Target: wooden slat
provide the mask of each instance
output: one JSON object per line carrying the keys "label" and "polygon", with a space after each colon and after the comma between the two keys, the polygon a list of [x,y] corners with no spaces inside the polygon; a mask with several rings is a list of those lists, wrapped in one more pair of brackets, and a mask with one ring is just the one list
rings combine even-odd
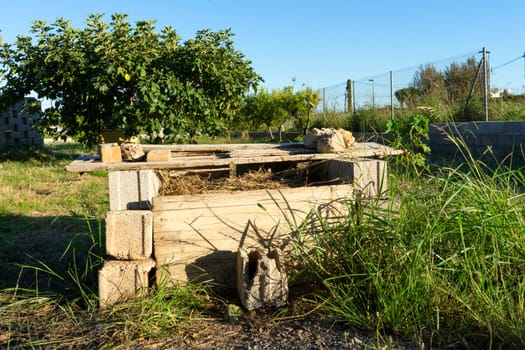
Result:
{"label": "wooden slat", "polygon": [[[402,154],[402,151],[374,143],[359,143],[356,147],[344,153],[336,154],[332,153],[320,154],[312,150],[310,154],[305,148],[305,153],[297,154],[266,156],[241,157],[219,158],[215,159],[207,157],[204,159],[200,158],[176,157],[169,161],[165,162],[133,162],[111,163],[102,163],[98,161],[99,157],[83,157],[74,161],[66,167],[66,171],[77,172],[83,172],[107,170],[111,171],[126,170],[165,169],[184,169],[226,167],[233,163],[238,165],[247,164],[260,164],[282,162],[293,162],[338,159],[352,159],[372,157],[383,157],[389,155],[397,155]],[[177,145],[180,146],[216,146],[214,145]],[[247,149],[251,149],[246,145],[239,145]],[[275,146],[278,148],[283,146]]]}
{"label": "wooden slat", "polygon": [[214,173],[220,172],[224,172],[225,174],[229,173],[231,169],[228,167],[218,167],[214,168],[198,168],[194,169],[174,170],[170,170],[169,172],[169,176],[172,177],[177,177],[189,175],[202,174],[206,174],[216,172]]}
{"label": "wooden slat", "polygon": [[235,192],[231,193],[214,193],[190,195],[155,197],[153,199],[153,211],[156,212],[189,209],[207,209],[217,207],[228,207],[235,211],[235,207],[244,208],[249,205],[254,205],[257,207],[258,202],[264,207],[275,202],[284,205],[288,202],[294,202],[305,201],[311,203],[352,196],[353,186],[346,184],[341,185],[319,186],[277,189],[267,189]]}
{"label": "wooden slat", "polygon": [[310,149],[302,147],[291,147],[283,149],[251,149],[235,150],[228,153],[229,158],[243,158],[252,157],[275,156],[286,156],[296,154],[310,154],[315,153]]}
{"label": "wooden slat", "polygon": [[236,144],[184,144],[162,145],[141,145],[144,150],[163,149],[168,149],[174,152],[229,152],[235,150],[240,150],[247,149],[251,150],[260,149],[285,148],[290,147],[298,147],[304,144],[299,142],[295,142],[293,143],[258,143]]}
{"label": "wooden slat", "polygon": [[168,150],[152,150],[147,153],[147,162],[170,161],[171,159],[171,152]]}
{"label": "wooden slat", "polygon": [[[170,279],[184,281],[203,275],[201,269],[207,272],[204,276],[229,285],[232,281],[232,277],[235,273],[235,253],[239,247],[264,249],[270,246],[280,246],[294,230],[288,222],[301,225],[310,210],[320,205],[340,198],[351,199],[353,191],[351,184],[306,188],[289,188],[278,190],[258,190],[233,193],[217,193],[188,196],[177,196],[155,197],[153,201],[153,214],[154,250],[158,268],[170,274]],[[344,209],[335,213],[341,215]],[[193,265],[200,266],[198,270]]]}
{"label": "wooden slat", "polygon": [[217,256],[211,255],[182,264],[179,263],[166,265],[158,265],[156,275],[157,283],[162,284],[166,278],[170,283],[193,281],[212,281],[216,284],[222,285],[231,288],[235,288],[236,282],[236,256],[231,252],[227,252],[232,255]]}

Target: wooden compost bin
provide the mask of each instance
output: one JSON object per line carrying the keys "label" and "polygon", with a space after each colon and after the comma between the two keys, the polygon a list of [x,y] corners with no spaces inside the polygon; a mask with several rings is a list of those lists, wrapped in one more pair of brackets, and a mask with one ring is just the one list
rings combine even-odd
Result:
{"label": "wooden compost bin", "polygon": [[[149,286],[148,282],[153,272],[157,283],[211,280],[227,287],[235,287],[236,251],[240,248],[258,248],[264,251],[271,247],[277,247],[286,252],[290,238],[305,221],[312,210],[319,211],[326,220],[336,220],[345,213],[345,204],[354,198],[356,191],[362,196],[378,196],[387,186],[387,170],[383,156],[400,154],[397,150],[374,143],[358,143],[345,154],[321,154],[307,148],[301,143],[290,144],[142,145],[143,151],[165,155],[166,159],[153,161],[102,163],[97,156],[79,158],[68,166],[65,170],[79,172],[109,170],[110,211],[107,216],[106,245],[109,257],[99,275],[99,295],[103,303],[113,303],[132,296],[133,292]],[[248,169],[261,166],[286,167],[305,162],[317,164],[318,176],[331,184],[314,186],[169,196],[160,196],[160,173],[182,176],[192,173],[210,174],[223,172],[227,176],[234,176]]]}
{"label": "wooden compost bin", "polygon": [[230,193],[205,194],[190,196],[177,196],[157,197],[153,199],[153,217],[154,247],[158,279],[169,278],[175,281],[200,280],[211,280],[229,287],[235,287],[236,252],[239,248],[260,249],[264,251],[278,247],[285,251],[291,234],[301,226],[309,212],[329,203],[353,198],[353,187],[349,184],[344,185],[295,188],[287,188],[276,190],[255,190]]}

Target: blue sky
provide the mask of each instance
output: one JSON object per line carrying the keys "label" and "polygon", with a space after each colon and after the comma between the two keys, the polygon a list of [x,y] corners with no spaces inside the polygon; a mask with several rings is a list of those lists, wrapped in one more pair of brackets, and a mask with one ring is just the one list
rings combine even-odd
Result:
{"label": "blue sky", "polygon": [[[307,85],[317,89],[341,83],[349,79],[358,79],[452,57],[478,52],[485,46],[490,52],[490,63],[495,67],[522,56],[525,50],[525,0],[488,1],[484,0],[394,0],[383,1],[363,0],[149,0],[96,0],[82,1],[60,0],[41,0],[7,1],[3,0],[0,13],[0,28],[4,43],[13,43],[18,34],[28,34],[32,20],[46,20],[51,23],[58,17],[69,19],[79,28],[90,13],[104,13],[127,13],[131,22],[139,20],[156,20],[158,29],[168,25],[173,27],[183,39],[192,38],[198,30],[208,28],[215,30],[231,28],[234,33],[235,47],[244,53],[255,69],[265,80],[264,85],[269,88],[279,88],[291,84],[294,77],[297,85]],[[510,88],[514,92],[522,92],[525,84],[523,58],[497,69],[492,76],[492,86]]]}

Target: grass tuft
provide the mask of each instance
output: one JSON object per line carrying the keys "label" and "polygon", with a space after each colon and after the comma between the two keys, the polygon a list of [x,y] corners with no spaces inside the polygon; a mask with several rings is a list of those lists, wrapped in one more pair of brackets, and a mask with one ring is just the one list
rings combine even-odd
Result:
{"label": "grass tuft", "polygon": [[396,334],[413,339],[430,347],[455,346],[521,348],[525,346],[525,317],[523,311],[525,295],[525,180],[523,169],[511,169],[501,166],[491,170],[465,153],[466,163],[456,168],[441,168],[439,173],[422,177],[404,177],[402,182],[394,177],[390,180],[389,200],[386,204],[376,200],[359,201],[358,205],[347,205],[347,219],[327,230],[322,216],[317,216],[319,230],[310,230],[305,226],[301,235],[311,237],[313,249],[297,249],[297,253],[304,263],[325,287],[321,294],[329,310],[351,324],[380,332]]}

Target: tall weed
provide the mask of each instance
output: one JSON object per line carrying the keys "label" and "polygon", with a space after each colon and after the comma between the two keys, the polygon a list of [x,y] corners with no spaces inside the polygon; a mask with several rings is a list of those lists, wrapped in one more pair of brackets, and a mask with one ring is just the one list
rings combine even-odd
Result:
{"label": "tall weed", "polygon": [[[391,178],[387,204],[377,200],[360,200],[348,205],[346,219],[330,229],[309,230],[308,227],[327,227],[322,223],[303,227],[301,235],[310,237],[310,245],[308,249],[300,242],[296,244],[298,257],[325,287],[321,295],[332,312],[352,324],[383,332],[393,332],[433,347],[455,346],[478,348],[523,348],[525,344],[525,240],[525,177],[523,171],[499,167],[489,170],[465,151],[466,165],[450,168],[441,168],[438,174],[415,177]],[[322,215],[316,219],[323,222]]]}

